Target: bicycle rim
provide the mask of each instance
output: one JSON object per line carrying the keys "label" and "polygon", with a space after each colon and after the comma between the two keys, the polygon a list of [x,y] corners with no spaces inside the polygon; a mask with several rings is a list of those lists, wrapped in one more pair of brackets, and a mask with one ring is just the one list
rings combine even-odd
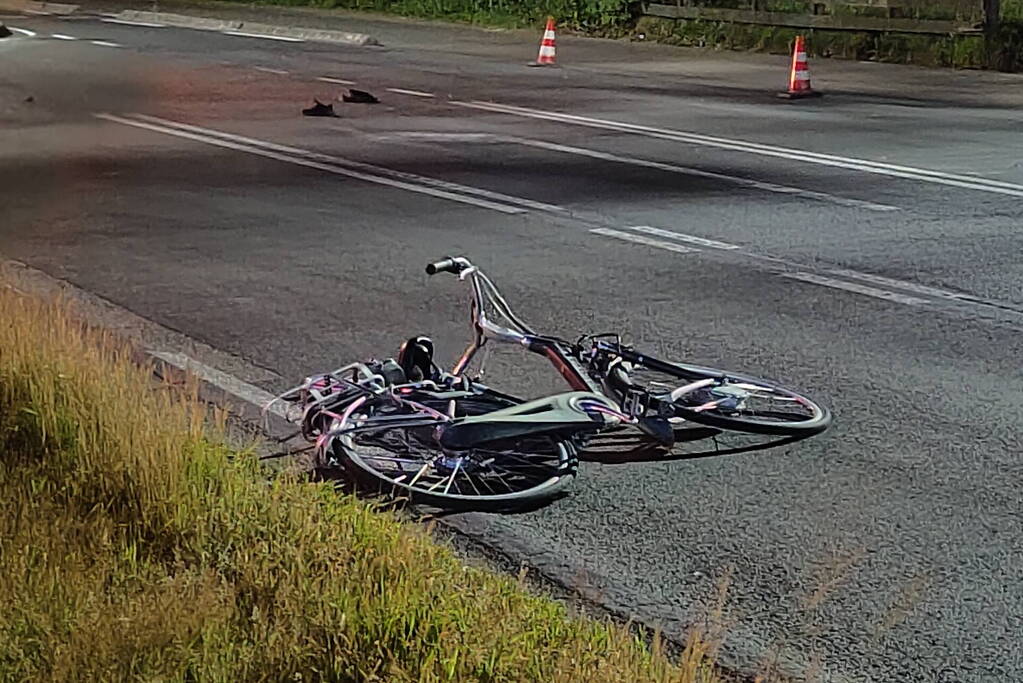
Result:
{"label": "bicycle rim", "polygon": [[351,417],[360,430],[336,438],[333,451],[356,476],[379,492],[441,507],[488,509],[506,508],[531,504],[550,498],[566,487],[575,476],[577,465],[575,449],[567,442],[546,437],[525,439],[457,452],[443,452],[433,439],[433,426],[413,427],[392,425],[376,420],[373,414],[359,414]]}
{"label": "bicycle rim", "polygon": [[[665,370],[656,370],[642,364],[635,364],[628,375],[632,383],[643,388],[658,400],[669,403],[675,416],[697,423],[729,430],[768,435],[809,436],[823,432],[830,425],[831,415],[827,408],[798,392],[765,380],[709,368],[678,364],[684,373],[672,373]],[[671,400],[668,394],[681,386],[694,385],[693,374],[715,380],[711,385],[695,387]]]}

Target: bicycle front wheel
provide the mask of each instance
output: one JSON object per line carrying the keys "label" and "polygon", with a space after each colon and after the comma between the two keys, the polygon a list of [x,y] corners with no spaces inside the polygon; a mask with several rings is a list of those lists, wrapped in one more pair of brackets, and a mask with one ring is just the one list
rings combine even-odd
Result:
{"label": "bicycle front wheel", "polygon": [[680,363],[670,363],[637,355],[621,364],[625,367],[617,373],[617,385],[641,390],[649,394],[662,411],[692,422],[727,430],[766,435],[808,437],[824,432],[831,425],[832,415],[828,409],[805,395],[767,380],[717,369]]}
{"label": "bicycle front wheel", "polygon": [[547,437],[522,439],[454,452],[444,452],[434,438],[435,424],[418,426],[401,423],[401,413],[383,412],[369,408],[350,417],[357,429],[337,437],[331,445],[333,455],[364,485],[377,492],[409,499],[414,502],[445,508],[496,510],[534,505],[548,500],[565,489],[575,477],[579,461],[574,446],[568,441]]}

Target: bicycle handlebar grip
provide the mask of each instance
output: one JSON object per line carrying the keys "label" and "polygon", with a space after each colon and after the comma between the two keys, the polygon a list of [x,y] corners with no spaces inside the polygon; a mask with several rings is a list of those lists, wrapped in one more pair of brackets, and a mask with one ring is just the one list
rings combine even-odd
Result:
{"label": "bicycle handlebar grip", "polygon": [[457,273],[459,269],[458,266],[453,258],[448,258],[426,265],[426,273],[429,275],[433,275],[439,272],[446,272]]}

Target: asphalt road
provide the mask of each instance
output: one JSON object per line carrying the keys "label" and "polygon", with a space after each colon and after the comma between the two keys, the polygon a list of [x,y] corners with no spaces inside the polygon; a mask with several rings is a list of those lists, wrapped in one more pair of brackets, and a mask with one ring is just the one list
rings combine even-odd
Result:
{"label": "asphalt road", "polygon": [[[784,58],[722,55],[576,39],[559,42],[560,69],[527,69],[536,49],[518,34],[359,20],[381,35],[384,47],[358,48],[109,23],[94,17],[22,17],[5,20],[23,31],[0,45],[0,252],[208,345],[257,373],[268,391],[353,358],[391,354],[406,335],[429,332],[449,360],[467,339],[465,292],[452,278],[427,280],[422,265],[441,254],[464,253],[487,269],[525,319],[555,333],[616,330],[656,353],[763,375],[799,386],[834,407],[837,424],[823,437],[782,448],[716,457],[584,464],[571,496],[528,515],[467,517],[464,525],[508,555],[616,610],[677,634],[715,600],[719,578],[731,575],[725,662],[749,670],[771,659],[796,674],[818,665],[827,681],[1023,681],[1023,541],[1020,536],[1023,259],[1020,77],[831,62],[810,65],[825,99],[795,104],[774,99],[786,78]],[[492,379],[533,394],[560,388],[553,370],[512,350],[495,352]],[[344,90],[341,79],[378,94],[380,105],[335,104],[339,119],[303,118],[300,109]],[[713,447],[687,444],[684,455]]]}

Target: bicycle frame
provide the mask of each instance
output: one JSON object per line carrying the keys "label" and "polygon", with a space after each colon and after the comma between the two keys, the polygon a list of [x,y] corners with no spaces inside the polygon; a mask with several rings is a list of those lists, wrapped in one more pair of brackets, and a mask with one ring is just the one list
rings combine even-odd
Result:
{"label": "bicycle frame", "polygon": [[[604,389],[590,378],[586,370],[573,355],[562,348],[569,344],[562,340],[537,334],[515,315],[494,284],[485,274],[466,259],[460,257],[453,260],[463,268],[458,274],[460,281],[470,277],[473,293],[471,316],[474,335],[473,339],[452,368],[451,374],[461,378],[473,359],[486,343],[491,340],[501,343],[517,344],[532,352],[547,357],[573,390],[604,394]],[[496,324],[487,317],[486,304],[489,299],[496,309],[518,329],[513,329]]]}

